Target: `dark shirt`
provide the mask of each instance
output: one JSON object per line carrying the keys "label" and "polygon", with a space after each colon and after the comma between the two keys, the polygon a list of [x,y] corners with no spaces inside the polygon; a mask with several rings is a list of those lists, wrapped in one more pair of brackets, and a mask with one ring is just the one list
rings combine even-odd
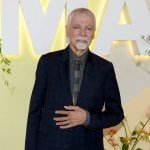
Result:
{"label": "dark shirt", "polygon": [[[69,48],[69,56],[70,70],[70,81],[71,93],[73,96],[73,91],[74,77],[74,62],[76,58],[79,58],[81,61],[80,70],[79,85],[79,92],[80,90],[80,89],[84,73],[85,65],[88,53],[88,51],[87,51],[82,55],[79,57],[70,49],[72,48]],[[84,124],[85,126],[89,124],[90,122],[90,116],[88,111],[86,111],[87,115],[86,120]]]}

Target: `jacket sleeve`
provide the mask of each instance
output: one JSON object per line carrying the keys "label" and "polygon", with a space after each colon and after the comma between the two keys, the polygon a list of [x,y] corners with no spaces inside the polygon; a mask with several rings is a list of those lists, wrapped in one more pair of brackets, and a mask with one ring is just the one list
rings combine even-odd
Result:
{"label": "jacket sleeve", "polygon": [[40,118],[42,110],[42,108],[44,100],[46,88],[46,63],[44,59],[44,56],[41,56],[40,60],[39,60],[36,72],[36,77],[32,93],[30,103],[28,117],[26,133],[25,148],[25,150],[36,150],[38,134],[38,130],[39,126]]}
{"label": "jacket sleeve", "polygon": [[105,111],[101,111],[101,109],[98,113],[97,111],[95,112],[89,111],[90,115],[90,125],[89,123],[88,128],[93,129],[101,129],[108,128],[112,126],[114,126],[118,124],[123,120],[124,116],[122,107],[121,102],[120,94],[117,82],[115,73],[114,68],[112,64],[113,63],[110,63],[106,79],[105,84],[104,96],[105,98]]}

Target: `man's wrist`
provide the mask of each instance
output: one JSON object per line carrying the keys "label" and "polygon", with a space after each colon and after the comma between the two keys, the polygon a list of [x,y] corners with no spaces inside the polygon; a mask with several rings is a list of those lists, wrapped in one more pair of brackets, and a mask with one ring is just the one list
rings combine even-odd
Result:
{"label": "man's wrist", "polygon": [[86,119],[83,125],[86,126],[88,126],[90,123],[90,116],[89,111],[86,110]]}

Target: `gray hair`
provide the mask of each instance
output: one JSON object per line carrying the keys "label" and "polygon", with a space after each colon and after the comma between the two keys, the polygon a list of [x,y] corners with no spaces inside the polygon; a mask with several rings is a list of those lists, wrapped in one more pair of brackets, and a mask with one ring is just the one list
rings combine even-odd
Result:
{"label": "gray hair", "polygon": [[94,22],[94,28],[96,28],[96,19],[94,13],[93,15],[93,11],[92,13],[89,9],[85,8],[78,8],[76,9],[75,9],[69,14],[67,22],[67,26],[69,26],[73,16],[76,15],[84,15],[82,14],[89,16],[91,16],[93,18]]}

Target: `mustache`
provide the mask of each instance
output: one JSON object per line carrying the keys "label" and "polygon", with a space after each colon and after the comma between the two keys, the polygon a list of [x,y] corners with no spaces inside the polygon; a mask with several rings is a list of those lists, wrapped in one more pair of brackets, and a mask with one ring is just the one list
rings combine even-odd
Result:
{"label": "mustache", "polygon": [[78,36],[75,38],[75,41],[81,40],[87,42],[89,41],[88,37]]}

